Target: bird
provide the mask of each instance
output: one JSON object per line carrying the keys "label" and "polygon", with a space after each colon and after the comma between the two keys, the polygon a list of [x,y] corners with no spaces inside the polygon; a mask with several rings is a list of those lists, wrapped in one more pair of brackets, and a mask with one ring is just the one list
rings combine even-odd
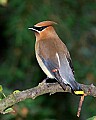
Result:
{"label": "bird", "polygon": [[73,94],[82,96],[84,93],[84,92],[81,88],[80,84],[77,82],[76,81],[74,75],[74,69],[70,55],[70,54],[66,46],[61,40],[57,34],[54,28],[54,25],[57,24],[56,22],[52,21],[44,21],[36,24],[31,27],[27,28],[30,30],[34,31],[36,37],[35,50],[36,54],[36,58],[39,64],[39,65],[43,71],[47,76],[47,78],[54,79],[56,79],[58,83],[59,83],[63,90],[65,90],[67,85],[71,87],[71,90]]}

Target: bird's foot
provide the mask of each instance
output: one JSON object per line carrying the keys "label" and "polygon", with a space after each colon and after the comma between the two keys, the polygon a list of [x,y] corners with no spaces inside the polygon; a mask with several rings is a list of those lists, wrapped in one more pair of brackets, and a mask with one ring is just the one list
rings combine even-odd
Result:
{"label": "bird's foot", "polygon": [[48,82],[46,82],[49,78],[48,77],[46,78],[40,83],[39,84],[40,86],[46,83]]}
{"label": "bird's foot", "polygon": [[46,83],[49,78],[50,77],[46,77],[41,83]]}

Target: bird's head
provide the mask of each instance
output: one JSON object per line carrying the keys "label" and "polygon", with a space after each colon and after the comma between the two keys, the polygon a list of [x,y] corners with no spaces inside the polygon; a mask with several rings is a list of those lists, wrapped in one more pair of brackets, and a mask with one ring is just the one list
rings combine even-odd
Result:
{"label": "bird's head", "polygon": [[35,32],[35,36],[38,37],[39,35],[39,38],[43,37],[43,38],[48,36],[49,34],[50,33],[54,31],[53,25],[58,23],[51,21],[44,21],[42,22],[38,23],[33,26],[34,27],[30,27],[27,29],[31,30]]}

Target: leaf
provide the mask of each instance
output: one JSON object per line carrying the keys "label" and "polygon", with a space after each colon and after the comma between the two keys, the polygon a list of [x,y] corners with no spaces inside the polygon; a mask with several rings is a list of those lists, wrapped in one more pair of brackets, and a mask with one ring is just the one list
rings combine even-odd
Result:
{"label": "leaf", "polygon": [[28,110],[25,106],[23,109],[22,107],[21,113],[23,117],[26,117],[29,111]]}
{"label": "leaf", "polygon": [[12,93],[15,94],[21,92],[18,90],[16,90]]}
{"label": "leaf", "polygon": [[86,119],[89,120],[96,120],[96,116],[93,116],[93,117]]}
{"label": "leaf", "polygon": [[6,98],[6,96],[3,92],[3,88],[1,84],[0,86],[0,91],[5,98]]}
{"label": "leaf", "polygon": [[6,109],[3,113],[4,114],[12,112],[16,112],[12,109],[14,108],[10,108]]}
{"label": "leaf", "polygon": [[3,90],[3,88],[1,84],[0,86],[0,92],[4,91]]}
{"label": "leaf", "polygon": [[4,6],[6,6],[8,1],[9,0],[0,0],[0,4]]}

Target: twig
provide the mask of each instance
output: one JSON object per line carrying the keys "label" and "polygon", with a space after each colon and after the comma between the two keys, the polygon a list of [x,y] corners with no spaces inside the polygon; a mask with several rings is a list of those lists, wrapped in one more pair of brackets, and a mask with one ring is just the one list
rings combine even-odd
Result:
{"label": "twig", "polygon": [[80,115],[81,110],[84,99],[84,95],[80,97],[80,100],[78,109],[77,113],[77,117],[81,116]]}
{"label": "twig", "polygon": [[[34,99],[39,96],[47,93],[53,94],[57,92],[67,92],[71,93],[71,88],[68,86],[66,86],[66,90],[64,91],[58,83],[47,83],[43,82],[41,83],[37,86],[33,88],[25,90],[22,91],[17,93],[13,93],[9,95],[5,98],[1,100],[0,101],[0,113],[3,113],[4,115],[4,110],[9,107],[21,101],[23,101],[28,98],[30,98]],[[90,95],[94,97],[96,97],[96,88],[93,84],[89,85],[85,85],[81,84],[80,84],[83,91],[84,89],[84,93],[88,95]]]}

